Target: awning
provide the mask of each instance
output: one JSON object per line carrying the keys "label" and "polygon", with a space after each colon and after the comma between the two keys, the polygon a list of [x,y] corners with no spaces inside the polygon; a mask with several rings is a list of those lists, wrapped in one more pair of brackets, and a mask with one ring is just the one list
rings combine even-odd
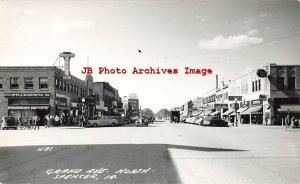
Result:
{"label": "awning", "polygon": [[210,114],[211,115],[219,115],[220,113],[220,111],[216,111]]}
{"label": "awning", "polygon": [[236,111],[239,113],[241,113],[248,109],[248,107],[243,107],[245,108],[240,108]]}
{"label": "awning", "polygon": [[208,115],[212,113],[212,109],[208,109],[202,112],[205,112],[201,115]]}
{"label": "awning", "polygon": [[198,111],[194,112],[190,115],[193,116],[197,116],[201,114],[202,112],[203,111],[198,112]]}
{"label": "awning", "polygon": [[251,114],[256,113],[262,110],[262,106],[255,106],[253,107],[249,107],[248,109],[241,113],[242,114]]}
{"label": "awning", "polygon": [[280,112],[289,112],[287,111],[294,113],[300,113],[300,105],[280,105],[280,108],[277,110]]}
{"label": "awning", "polygon": [[8,109],[15,110],[28,110],[43,109],[49,109],[49,106],[8,106]]}
{"label": "awning", "polygon": [[224,114],[223,112],[223,116],[227,116],[234,112],[234,110],[232,109],[227,110]]}

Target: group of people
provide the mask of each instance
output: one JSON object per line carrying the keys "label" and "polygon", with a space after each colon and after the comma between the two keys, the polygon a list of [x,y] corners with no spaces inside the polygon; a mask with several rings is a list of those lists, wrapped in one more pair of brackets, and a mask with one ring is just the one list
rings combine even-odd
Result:
{"label": "group of people", "polygon": [[291,129],[292,128],[299,127],[300,119],[299,117],[295,118],[295,116],[290,117],[288,114],[285,119],[285,121],[286,131],[290,131]]}
{"label": "group of people", "polygon": [[[54,115],[48,114],[42,118],[44,118],[44,121],[45,128],[49,128],[55,126],[66,126],[74,123],[79,125],[81,127],[85,127],[87,122],[85,116],[81,115],[78,117],[71,117],[67,114],[61,113],[62,114],[58,114]],[[41,120],[41,117],[40,117],[36,114],[30,119],[25,120],[21,114],[18,118],[18,121],[21,126],[27,125],[30,126],[34,126],[34,130],[39,130],[40,125],[43,123]]]}

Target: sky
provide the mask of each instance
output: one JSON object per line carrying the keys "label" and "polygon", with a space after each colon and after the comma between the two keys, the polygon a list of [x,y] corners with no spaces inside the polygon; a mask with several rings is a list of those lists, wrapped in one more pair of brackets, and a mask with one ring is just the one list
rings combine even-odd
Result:
{"label": "sky", "polygon": [[[287,64],[300,64],[300,1],[294,0],[277,1],[269,0],[264,1],[246,0],[225,1],[217,0],[213,1],[205,0],[160,0],[146,1],[142,0],[110,1],[101,0],[81,1],[76,0],[10,1],[1,0],[0,5],[0,66],[51,66],[59,64],[58,56],[60,52],[69,51],[76,54],[71,60],[71,74],[84,80],[85,76],[81,72],[85,66],[93,67],[93,74],[94,81],[106,81],[119,91],[121,97],[127,96],[131,93],[137,93],[142,108],[149,108],[156,112],[162,108],[170,108],[182,105],[186,102],[202,95],[215,87],[215,75],[219,75],[219,80],[226,83],[258,68],[268,63]],[[131,74],[134,68],[145,69],[151,67],[155,69],[178,69],[178,74]],[[99,74],[99,67],[126,69],[127,74]],[[185,74],[185,67],[197,69],[211,69],[213,74]]]}

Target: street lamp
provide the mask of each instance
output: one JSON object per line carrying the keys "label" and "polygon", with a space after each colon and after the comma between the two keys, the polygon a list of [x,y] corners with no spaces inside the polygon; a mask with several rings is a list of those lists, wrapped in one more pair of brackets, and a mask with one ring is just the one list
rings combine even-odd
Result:
{"label": "street lamp", "polygon": [[235,126],[238,127],[238,122],[237,115],[237,111],[238,107],[237,98],[235,98]]}

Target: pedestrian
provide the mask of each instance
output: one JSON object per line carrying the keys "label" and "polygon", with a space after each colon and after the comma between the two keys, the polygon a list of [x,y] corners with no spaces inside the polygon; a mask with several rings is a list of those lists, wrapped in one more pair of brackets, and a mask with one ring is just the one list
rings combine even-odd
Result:
{"label": "pedestrian", "polygon": [[45,128],[49,128],[50,127],[49,124],[49,118],[50,118],[48,113],[45,117],[46,121]]}
{"label": "pedestrian", "polygon": [[84,116],[82,115],[80,115],[79,122],[79,127],[83,127]]}
{"label": "pedestrian", "polygon": [[21,114],[18,119],[20,127],[21,126],[23,125],[23,118]]}
{"label": "pedestrian", "polygon": [[58,115],[56,113],[54,120],[54,125],[57,126],[60,124],[60,119]]}
{"label": "pedestrian", "polygon": [[287,115],[285,119],[285,121],[286,131],[287,131],[290,125],[289,115]]}
{"label": "pedestrian", "polygon": [[52,127],[53,126],[54,116],[52,115],[50,115],[49,120],[49,127]]}
{"label": "pedestrian", "polygon": [[294,127],[295,123],[295,117],[293,115],[290,121],[290,129],[292,129]]}
{"label": "pedestrian", "polygon": [[36,130],[36,127],[38,131],[39,129],[39,125],[40,119],[38,115],[36,113],[33,117],[34,126],[34,130]]}

